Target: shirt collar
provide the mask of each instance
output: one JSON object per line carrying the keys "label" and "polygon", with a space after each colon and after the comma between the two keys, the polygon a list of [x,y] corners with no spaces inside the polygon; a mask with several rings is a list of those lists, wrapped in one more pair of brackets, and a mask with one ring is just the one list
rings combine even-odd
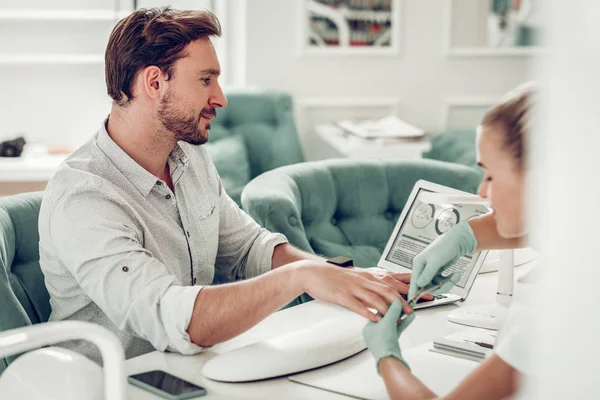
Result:
{"label": "shirt collar", "polygon": [[[96,141],[97,145],[102,152],[110,159],[113,164],[131,183],[142,195],[147,196],[156,184],[159,179],[141,166],[113,141],[106,129],[108,117],[102,124],[97,136]],[[182,173],[187,167],[189,158],[183,149],[177,143],[169,157],[169,165],[174,184],[178,181]],[[176,179],[173,178],[175,170],[177,173]]]}

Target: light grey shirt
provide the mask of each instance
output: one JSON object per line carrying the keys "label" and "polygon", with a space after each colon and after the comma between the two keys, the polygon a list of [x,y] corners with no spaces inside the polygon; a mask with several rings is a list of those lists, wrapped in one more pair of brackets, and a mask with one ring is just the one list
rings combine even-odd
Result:
{"label": "light grey shirt", "polygon": [[[263,229],[238,207],[225,192],[213,163],[203,147],[180,142],[172,152],[168,161],[175,192],[128,156],[109,136],[104,123],[99,132],[63,162],[47,187],[39,215],[40,249],[40,262],[50,296],[51,311],[50,320],[78,320],[96,323],[115,333],[122,342],[127,359],[158,349],[190,354],[198,353],[202,348],[192,343],[186,331],[190,321],[196,296],[204,285],[211,285],[215,277],[220,281],[230,281],[254,277],[270,270],[274,246],[286,242],[285,237]],[[95,346],[83,341],[72,341],[64,345],[101,363],[100,355]]]}

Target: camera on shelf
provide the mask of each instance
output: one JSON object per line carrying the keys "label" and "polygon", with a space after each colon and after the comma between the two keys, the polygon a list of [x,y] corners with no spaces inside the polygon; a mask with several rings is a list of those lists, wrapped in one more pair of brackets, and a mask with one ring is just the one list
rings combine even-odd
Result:
{"label": "camera on shelf", "polygon": [[0,157],[19,157],[21,154],[26,143],[25,139],[22,137],[18,137],[18,138],[0,143]]}

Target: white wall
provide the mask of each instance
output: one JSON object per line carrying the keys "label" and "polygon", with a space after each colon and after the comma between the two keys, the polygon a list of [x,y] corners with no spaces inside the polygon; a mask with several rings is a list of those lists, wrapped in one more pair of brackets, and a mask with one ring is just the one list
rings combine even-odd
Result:
{"label": "white wall", "polygon": [[[396,109],[400,117],[431,132],[443,132],[448,118],[456,128],[473,126],[485,108],[502,94],[527,78],[528,58],[518,56],[492,57],[445,57],[443,49],[448,30],[446,9],[450,0],[401,0],[401,50],[399,55],[360,56],[308,55],[299,57],[298,19],[300,15],[296,0],[249,0],[247,7],[247,65],[246,78],[249,85],[290,91],[294,95],[302,141],[309,159],[336,155],[315,136],[313,127],[316,122],[341,118],[384,115]],[[310,106],[324,102],[330,103],[333,107]],[[448,105],[460,104],[447,113]],[[345,101],[359,105],[353,106],[343,105]],[[466,17],[461,23],[469,23]]]}
{"label": "white wall", "polygon": [[[104,64],[102,59],[109,35],[117,20],[79,21],[65,21],[13,20],[1,17],[3,10],[98,10],[131,9],[133,0],[56,0],[51,2],[46,0],[0,0],[0,73],[2,84],[0,92],[0,141],[23,134],[29,142],[36,142],[51,146],[79,146],[97,131],[110,109],[110,100],[107,94],[104,79]],[[96,55],[99,59],[90,63],[66,63],[54,64],[35,62],[8,63],[5,58],[16,55],[40,56],[49,54]],[[176,8],[206,8],[212,0],[139,0],[138,4],[145,7],[169,4]]]}
{"label": "white wall", "polygon": [[[249,85],[288,91],[294,95],[301,138],[309,160],[336,155],[317,139],[312,128],[316,122],[348,118],[384,116],[392,112],[430,132],[442,132],[448,122],[451,127],[462,128],[473,126],[485,108],[501,94],[527,78],[528,58],[515,56],[497,58],[483,57],[445,57],[443,48],[448,33],[446,7],[451,0],[401,0],[401,52],[396,55],[365,56],[299,55],[298,25],[300,16],[297,0],[215,0],[218,4],[226,2],[233,13],[223,20],[225,34],[237,35],[236,40],[224,53],[231,68],[224,67],[230,81],[237,84],[244,81]],[[0,93],[0,139],[11,137],[22,131],[29,140],[51,145],[79,146],[95,132],[110,108],[105,88],[103,63],[76,65],[8,65],[0,62],[3,89]],[[81,22],[45,22],[38,27],[36,22],[18,23],[0,20],[0,56],[17,50],[36,54],[70,50],[102,55],[113,21]],[[0,8],[112,8],[115,3],[130,4],[127,0],[62,0],[49,3],[44,0],[25,0],[19,2],[0,0]],[[187,4],[199,4],[199,8],[210,0],[178,0]],[[143,0],[143,4],[159,5],[161,1]],[[240,18],[239,11],[247,8],[247,18]],[[63,31],[61,41],[55,36]],[[177,7],[179,1],[169,1]]]}

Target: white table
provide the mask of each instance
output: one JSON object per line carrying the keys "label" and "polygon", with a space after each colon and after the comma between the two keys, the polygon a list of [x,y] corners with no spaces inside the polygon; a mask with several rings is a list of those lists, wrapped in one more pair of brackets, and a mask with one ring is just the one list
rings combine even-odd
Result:
{"label": "white table", "polygon": [[[206,399],[258,398],[289,399],[351,399],[349,397],[291,382],[286,377],[257,382],[232,384],[216,382],[203,377],[200,373],[205,362],[217,354],[261,340],[277,336],[323,320],[337,312],[333,306],[314,301],[291,309],[276,312],[245,333],[229,341],[216,346],[200,354],[192,356],[185,356],[173,353],[153,352],[126,361],[126,370],[129,375],[155,369],[161,369],[206,388],[207,392]],[[401,337],[401,349],[409,349],[449,334],[466,329],[466,327],[449,322],[445,318],[454,307],[493,303],[496,291],[496,273],[479,274],[467,300],[460,305],[448,305],[419,310],[417,317],[411,326]],[[128,385],[129,399],[141,400],[146,399],[156,399],[157,397],[141,389]],[[529,271],[536,261],[515,268],[515,280]]]}
{"label": "white table", "polygon": [[23,156],[12,158],[0,157],[0,195],[8,195],[28,191],[43,190],[58,168],[60,164],[67,156],[66,154],[54,155],[24,152]]}
{"label": "white table", "polygon": [[316,131],[320,138],[326,142],[345,157],[352,158],[407,159],[420,159],[422,153],[431,149],[431,145],[427,137],[417,140],[364,139],[345,132],[340,128],[333,124],[320,124],[315,127]]}

